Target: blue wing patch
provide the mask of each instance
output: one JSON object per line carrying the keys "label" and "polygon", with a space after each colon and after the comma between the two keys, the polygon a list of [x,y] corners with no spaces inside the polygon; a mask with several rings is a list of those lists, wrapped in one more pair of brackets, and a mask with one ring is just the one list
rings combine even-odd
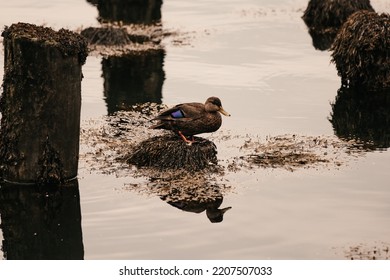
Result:
{"label": "blue wing patch", "polygon": [[173,118],[183,118],[185,117],[182,111],[179,109],[179,110],[172,112],[171,115]]}

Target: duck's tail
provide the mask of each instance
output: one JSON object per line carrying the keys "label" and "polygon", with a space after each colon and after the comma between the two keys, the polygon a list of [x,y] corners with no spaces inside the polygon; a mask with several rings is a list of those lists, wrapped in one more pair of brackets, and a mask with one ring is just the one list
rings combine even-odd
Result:
{"label": "duck's tail", "polygon": [[164,129],[165,128],[163,123],[158,123],[149,127],[147,128],[152,129]]}

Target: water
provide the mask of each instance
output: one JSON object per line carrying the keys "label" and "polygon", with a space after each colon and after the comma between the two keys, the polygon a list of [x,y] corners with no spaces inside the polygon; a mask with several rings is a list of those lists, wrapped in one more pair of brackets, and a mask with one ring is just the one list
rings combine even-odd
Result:
{"label": "water", "polygon": [[[80,161],[79,180],[82,235],[85,259],[339,259],[355,257],[353,247],[365,257],[371,257],[373,250],[382,251],[381,259],[390,257],[383,250],[390,244],[389,201],[389,168],[390,152],[386,149],[365,152],[338,167],[301,169],[292,172],[281,169],[260,169],[227,172],[224,178],[235,190],[224,195],[221,207],[231,207],[221,223],[210,223],[204,212],[198,214],[179,210],[153,195],[142,195],[123,187],[138,180],[132,177],[109,175],[93,171],[88,163]],[[224,107],[233,117],[223,119],[221,131],[204,137],[213,139],[218,147],[218,158],[224,163],[234,156],[240,155],[239,147],[243,138],[274,136],[284,134],[330,136],[335,133],[329,120],[340,83],[335,67],[330,61],[330,53],[315,50],[301,16],[308,1],[229,0],[201,1],[165,0],[162,7],[162,25],[165,30],[177,30],[184,35],[184,44],[174,44],[168,38],[164,43],[163,70],[165,74],[161,102],[165,104],[173,104],[190,101],[203,101],[211,95],[220,96]],[[0,27],[20,21],[46,25],[58,29],[62,27],[73,29],[89,26],[98,26],[96,8],[84,1],[30,1],[17,0],[0,4]],[[90,56],[83,68],[84,76],[82,83],[82,127],[89,120],[103,118],[109,110],[105,101],[101,57]],[[390,11],[389,4],[382,0],[376,0],[371,3],[378,12]],[[221,135],[232,135],[233,141],[223,141]],[[0,59],[3,64],[3,51]]]}

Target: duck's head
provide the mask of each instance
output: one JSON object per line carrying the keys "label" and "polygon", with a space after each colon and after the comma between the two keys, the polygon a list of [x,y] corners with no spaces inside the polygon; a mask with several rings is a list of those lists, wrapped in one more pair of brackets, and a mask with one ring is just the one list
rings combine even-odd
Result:
{"label": "duck's head", "polygon": [[211,112],[217,112],[217,111],[226,116],[231,116],[228,112],[224,110],[222,106],[221,101],[218,97],[210,97],[206,100],[205,105],[205,107],[206,111]]}

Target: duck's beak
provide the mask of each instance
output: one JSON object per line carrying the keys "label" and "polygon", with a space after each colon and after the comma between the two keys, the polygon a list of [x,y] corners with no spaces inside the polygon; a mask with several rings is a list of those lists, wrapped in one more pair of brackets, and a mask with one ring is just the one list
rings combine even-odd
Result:
{"label": "duck's beak", "polygon": [[233,207],[225,207],[227,208],[220,209],[221,213],[223,214],[227,211],[231,209]]}
{"label": "duck's beak", "polygon": [[230,114],[221,107],[220,107],[218,111],[222,114],[226,116],[232,116]]}

